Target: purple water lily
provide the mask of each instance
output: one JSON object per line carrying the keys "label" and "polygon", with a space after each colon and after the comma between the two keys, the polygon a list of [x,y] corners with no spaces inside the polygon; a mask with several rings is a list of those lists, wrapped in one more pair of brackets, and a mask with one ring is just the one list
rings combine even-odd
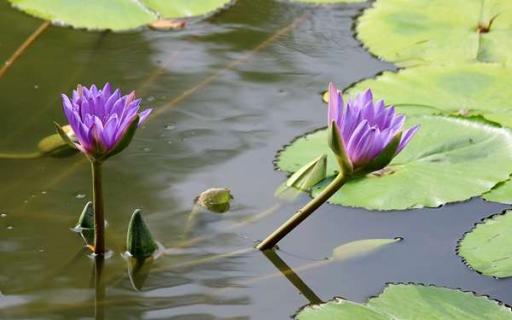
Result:
{"label": "purple water lily", "polygon": [[[80,151],[93,158],[104,157],[119,152],[120,145],[126,138],[131,139],[134,130],[130,130],[131,127],[135,128],[141,125],[146,119],[150,113],[152,109],[147,109],[139,113],[141,99],[136,99],[134,92],[123,96],[118,88],[112,92],[111,84],[107,83],[101,90],[94,85],[88,88],[79,85],[73,92],[71,99],[62,93],[63,107],[67,119],[75,134],[78,141],[75,145]],[[124,144],[124,148],[128,142]]]}
{"label": "purple water lily", "polygon": [[418,126],[403,131],[405,116],[401,114],[396,113],[393,106],[386,107],[383,100],[374,102],[372,93],[370,89],[344,104],[342,96],[333,83],[329,84],[329,99],[328,122],[330,126],[334,122],[338,130],[345,152],[355,171],[363,168],[380,155],[392,141],[396,137],[400,138],[399,142],[394,149],[394,153],[389,158],[388,162],[402,150],[409,142],[419,128]]}
{"label": "purple water lily", "polygon": [[329,86],[328,129],[328,144],[336,156],[340,170],[323,190],[279,227],[256,246],[259,250],[267,250],[272,248],[283,238],[299,225],[334,194],[356,175],[363,174],[381,169],[388,165],[391,161],[409,142],[418,130],[418,126],[403,131],[405,116],[401,114],[397,114],[392,106],[386,107],[383,100],[374,103],[372,93],[370,89],[344,104],[342,96],[332,82]]}

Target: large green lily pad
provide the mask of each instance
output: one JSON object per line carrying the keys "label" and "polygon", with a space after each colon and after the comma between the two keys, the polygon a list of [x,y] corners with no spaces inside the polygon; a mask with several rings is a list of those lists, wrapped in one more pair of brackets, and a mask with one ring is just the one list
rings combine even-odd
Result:
{"label": "large green lily pad", "polygon": [[414,66],[424,64],[445,64],[467,62],[495,62],[506,63],[511,61],[512,41],[510,34],[512,30],[512,2],[508,0],[377,0],[372,8],[366,10],[357,23],[357,36],[372,53],[386,60],[402,66]]}
{"label": "large green lily pad", "polygon": [[485,199],[485,200],[502,203],[507,204],[512,204],[512,180],[508,180],[495,186],[493,189],[481,196]]}
{"label": "large green lily pad", "polygon": [[300,311],[296,316],[296,320],[319,320],[346,319],[369,320],[383,320],[440,319],[461,320],[479,320],[483,319],[504,320],[512,319],[512,312],[508,307],[494,300],[468,292],[439,287],[414,284],[389,284],[379,296],[372,298],[364,305],[341,299],[336,299],[325,304],[309,306]]}
{"label": "large green lily pad", "polygon": [[510,231],[512,228],[512,211],[509,210],[504,213],[487,218],[477,225],[469,232],[465,234],[458,247],[458,253],[471,268],[485,275],[501,278],[512,276],[512,235]]}
{"label": "large green lily pad", "polygon": [[348,3],[359,3],[368,1],[366,0],[290,0],[288,1],[295,2],[305,3],[316,4],[329,4]]}
{"label": "large green lily pad", "polygon": [[348,90],[350,94],[371,88],[376,98],[384,99],[387,104],[395,105],[400,112],[408,114],[455,114],[465,116],[482,116],[487,120],[512,128],[512,90],[509,89],[512,82],[512,69],[495,64],[477,63],[473,64],[442,67],[438,66],[426,66],[401,70],[397,72],[386,72],[374,79],[369,79],[358,83]]}
{"label": "large green lily pad", "polygon": [[[396,210],[426,207],[437,207],[446,203],[466,200],[488,191],[499,182],[507,180],[512,169],[512,136],[508,129],[494,127],[472,121],[440,116],[418,116],[407,119],[407,127],[419,123],[421,128],[405,149],[383,170],[350,181],[329,199],[330,203],[379,210]],[[299,169],[311,159],[320,154],[328,153],[327,178],[313,188],[313,195],[318,194],[332,178],[337,168],[335,160],[328,148],[326,130],[321,130],[304,136],[297,139],[278,154],[277,165],[282,171],[293,172]]]}
{"label": "large green lily pad", "polygon": [[161,18],[182,18],[205,15],[221,8],[233,0],[171,0],[142,0],[138,1],[126,0],[89,0],[85,1],[79,0],[8,0],[16,7],[29,14],[52,22],[56,24],[72,26],[76,28],[83,28],[97,30],[108,29],[117,31],[136,28],[153,22]]}

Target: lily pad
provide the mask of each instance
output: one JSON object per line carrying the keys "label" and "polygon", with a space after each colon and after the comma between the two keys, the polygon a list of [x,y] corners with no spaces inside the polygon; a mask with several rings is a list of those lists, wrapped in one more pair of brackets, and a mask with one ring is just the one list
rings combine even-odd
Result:
{"label": "lily pad", "polygon": [[369,51],[382,58],[401,66],[414,66],[424,64],[446,64],[466,62],[496,62],[505,63],[510,62],[512,58],[509,53],[512,49],[512,39],[509,34],[512,30],[512,3],[508,0],[379,0],[358,19],[356,30],[357,36]]}
{"label": "lily pad", "polygon": [[399,242],[404,239],[401,237],[397,237],[390,239],[370,239],[358,240],[343,244],[335,248],[333,251],[331,259],[338,261],[342,261],[367,255],[375,252],[383,248],[388,246]]}
{"label": "lily pad", "polygon": [[512,204],[512,180],[508,180],[508,181],[503,182],[494,187],[492,190],[482,196],[485,200],[489,201],[502,203],[507,204]]}
{"label": "lily pad", "polygon": [[138,1],[126,0],[89,0],[85,2],[80,0],[8,0],[14,6],[27,13],[36,17],[51,21],[55,24],[97,30],[109,29],[116,31],[133,29],[156,21],[163,18],[185,18],[205,15],[213,12],[233,1],[231,0],[203,0],[199,1],[181,0],[142,0]]}
{"label": "lily pad", "polygon": [[485,275],[501,278],[512,276],[512,236],[510,232],[512,228],[512,211],[508,210],[501,214],[495,215],[485,219],[464,236],[459,244],[457,252],[471,268]]}
{"label": "lily pad", "polygon": [[309,306],[305,308],[296,315],[296,320],[320,320],[343,319],[378,320],[443,319],[457,320],[480,319],[507,320],[512,319],[512,313],[509,308],[497,301],[469,292],[419,284],[389,284],[379,296],[372,298],[365,304],[360,304],[339,298],[325,304]]}
{"label": "lily pad", "polygon": [[[507,180],[512,169],[512,136],[508,130],[466,120],[436,116],[417,116],[408,118],[407,125],[421,124],[421,128],[405,149],[384,169],[350,181],[329,199],[334,204],[380,210],[397,210],[426,207],[437,207],[446,203],[466,200],[488,191],[499,182]],[[332,179],[337,169],[336,162],[327,145],[326,130],[320,130],[297,139],[278,154],[277,165],[282,171],[293,172],[299,169],[312,158],[319,154],[328,153],[327,178],[313,188],[313,196],[319,193]]]}
{"label": "lily pad", "polygon": [[358,3],[365,2],[368,0],[289,0],[292,2],[308,3],[313,4],[330,4],[349,3]]}
{"label": "lily pad", "polygon": [[386,72],[374,79],[364,80],[348,90],[350,94],[362,91],[370,87],[376,98],[384,99],[387,104],[395,105],[400,112],[407,114],[451,114],[469,117],[480,116],[489,121],[508,127],[512,127],[512,90],[509,89],[512,82],[512,69],[496,64],[475,63],[475,64],[443,67],[439,66],[426,66],[401,70],[397,72]]}

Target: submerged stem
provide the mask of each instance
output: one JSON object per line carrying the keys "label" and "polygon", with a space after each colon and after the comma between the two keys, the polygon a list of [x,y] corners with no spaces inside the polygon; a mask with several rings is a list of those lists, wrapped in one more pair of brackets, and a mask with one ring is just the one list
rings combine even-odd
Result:
{"label": "submerged stem", "polygon": [[93,183],[93,195],[94,217],[95,232],[94,235],[94,253],[98,255],[103,255],[105,252],[105,237],[104,233],[105,228],[103,192],[102,189],[101,162],[92,160],[91,163]]}
{"label": "submerged stem", "polygon": [[42,153],[38,152],[34,152],[32,153],[18,153],[20,154],[14,153],[0,153],[0,159],[4,159],[21,160],[37,159],[42,157],[43,155]]}
{"label": "submerged stem", "polygon": [[50,27],[51,23],[50,21],[45,21],[32,33],[8,59],[0,68],[0,79],[4,76],[8,70],[21,55],[29,48],[42,33]]}
{"label": "submerged stem", "polygon": [[273,248],[278,242],[294,229],[308,217],[346,183],[349,177],[340,172],[330,184],[316,197],[309,202],[294,215],[271,234],[267,238],[257,245],[256,249],[265,250]]}

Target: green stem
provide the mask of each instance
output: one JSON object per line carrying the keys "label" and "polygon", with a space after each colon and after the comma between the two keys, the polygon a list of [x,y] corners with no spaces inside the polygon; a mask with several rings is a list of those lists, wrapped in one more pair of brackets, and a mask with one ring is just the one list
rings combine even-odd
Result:
{"label": "green stem", "polygon": [[101,162],[92,160],[91,163],[93,182],[93,195],[94,217],[95,230],[94,239],[94,253],[98,255],[103,255],[105,252],[105,226],[103,193],[102,188],[101,166]]}
{"label": "green stem", "polygon": [[35,159],[40,158],[44,155],[42,153],[38,152],[34,152],[32,153],[24,153],[20,154],[10,153],[0,153],[0,159],[26,160],[31,159]]}
{"label": "green stem", "polygon": [[316,197],[309,202],[294,215],[271,234],[264,240],[255,247],[260,250],[265,250],[273,248],[278,242],[294,229],[308,217],[334,194],[338,190],[343,186],[348,179],[343,173],[339,173],[331,183]]}

